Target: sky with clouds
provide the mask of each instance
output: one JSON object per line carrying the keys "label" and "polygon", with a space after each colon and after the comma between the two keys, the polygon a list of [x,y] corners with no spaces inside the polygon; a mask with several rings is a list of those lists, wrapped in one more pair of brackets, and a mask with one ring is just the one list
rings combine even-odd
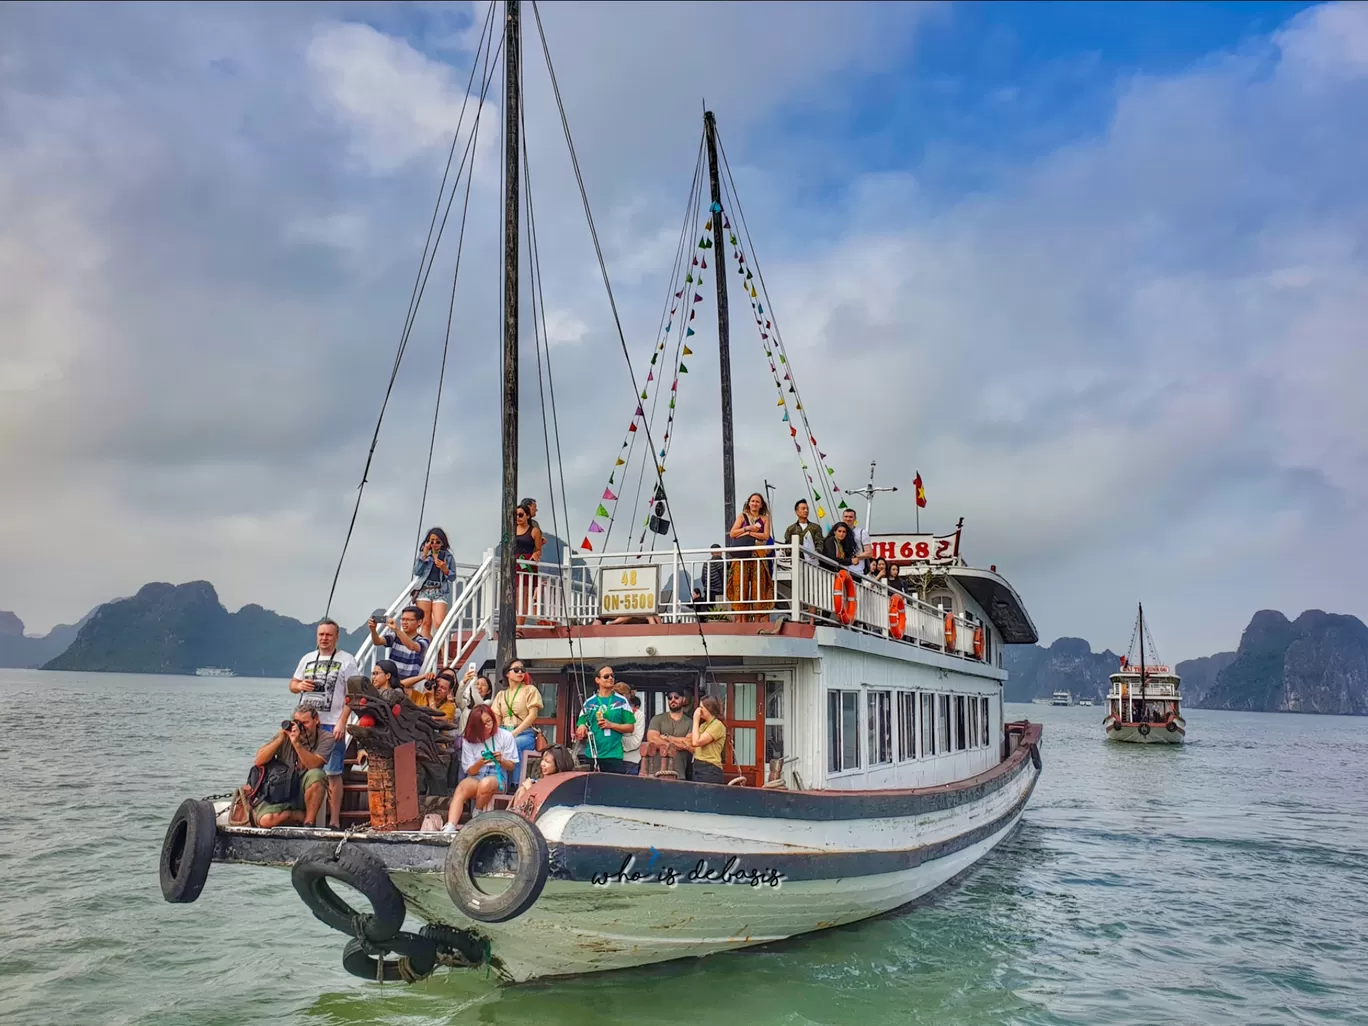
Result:
{"label": "sky with clouds", "polygon": [[[1254,609],[1325,609],[1368,617],[1368,405],[1368,134],[1368,5],[603,5],[545,4],[543,19],[633,360],[643,366],[655,341],[707,105],[713,108],[812,424],[844,487],[863,484],[870,459],[901,492],[876,503],[875,530],[912,525],[911,478],[920,470],[930,496],[922,526],[944,531],[963,515],[967,559],[1000,567],[1023,595],[1046,642],[1064,633],[1123,648],[1142,598],[1164,655],[1177,659],[1233,647]],[[305,620],[320,615],[348,520],[486,11],[484,5],[8,5],[0,8],[0,599],[39,632],[152,580],[212,580],[229,609],[254,601]],[[525,45],[528,143],[569,503],[567,537],[583,536],[635,403],[584,220],[532,25]],[[428,514],[452,534],[459,556],[476,560],[498,533],[500,90],[496,81],[482,115]],[[350,624],[399,590],[412,555],[455,248],[445,240],[396,385],[334,608]],[[715,335],[699,328],[666,475],[684,545],[707,545],[721,534]],[[739,489],[777,481],[776,506],[787,511],[802,485],[745,301],[733,296]],[[549,496],[534,369],[523,374],[523,493]]]}

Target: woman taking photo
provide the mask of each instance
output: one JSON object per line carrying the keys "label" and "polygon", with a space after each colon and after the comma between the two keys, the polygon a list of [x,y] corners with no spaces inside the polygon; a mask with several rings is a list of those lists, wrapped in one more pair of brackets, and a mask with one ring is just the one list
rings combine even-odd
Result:
{"label": "woman taking photo", "polygon": [[512,735],[498,726],[496,718],[490,707],[482,705],[471,710],[464,732],[460,758],[461,776],[450,804],[444,832],[455,832],[466,801],[474,798],[476,814],[489,810],[493,799],[517,764],[517,751]]}
{"label": "woman taking photo", "polygon": [[726,783],[722,766],[726,732],[720,704],[714,696],[708,696],[702,699],[698,708],[694,711],[690,740],[693,747],[692,781],[719,784]]}
{"label": "woman taking photo", "polygon": [[533,725],[543,706],[543,700],[539,690],[531,681],[522,661],[516,660],[507,668],[506,687],[496,695],[490,708],[503,727],[513,735],[518,754],[517,763],[513,778],[515,784],[520,782],[522,766],[522,753],[536,749],[536,729]]}
{"label": "woman taking photo", "polygon": [[774,592],[768,543],[772,536],[771,520],[763,495],[752,493],[728,533],[734,548],[750,548],[750,552],[740,552],[732,555],[727,586],[727,598],[738,622],[764,621],[773,605]]}
{"label": "woman taking photo", "polygon": [[422,634],[430,640],[443,621],[452,600],[452,581],[455,575],[454,563],[446,533],[440,528],[434,527],[427,534],[416,559],[413,573],[415,578],[421,578],[421,583],[414,602],[423,612],[424,618],[421,628]]}

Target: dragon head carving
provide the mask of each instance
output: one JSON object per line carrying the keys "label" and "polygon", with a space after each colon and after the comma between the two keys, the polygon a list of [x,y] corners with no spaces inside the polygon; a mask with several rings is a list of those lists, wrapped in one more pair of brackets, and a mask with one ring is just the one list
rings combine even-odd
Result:
{"label": "dragon head carving", "polygon": [[368,677],[352,676],[346,682],[346,706],[358,719],[347,728],[360,746],[373,756],[391,758],[396,747],[411,741],[415,743],[415,754],[418,761],[439,762],[449,755],[451,738],[456,730],[455,726],[425,707],[418,706],[400,689],[377,689]]}

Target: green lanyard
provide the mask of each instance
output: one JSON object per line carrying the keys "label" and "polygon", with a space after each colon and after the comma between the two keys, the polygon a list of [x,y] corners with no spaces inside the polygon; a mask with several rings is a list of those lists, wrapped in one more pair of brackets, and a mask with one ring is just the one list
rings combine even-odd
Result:
{"label": "green lanyard", "polygon": [[511,689],[511,692],[506,692],[506,718],[517,719],[517,715],[514,709],[514,704],[516,695],[523,685],[520,685],[515,688]]}

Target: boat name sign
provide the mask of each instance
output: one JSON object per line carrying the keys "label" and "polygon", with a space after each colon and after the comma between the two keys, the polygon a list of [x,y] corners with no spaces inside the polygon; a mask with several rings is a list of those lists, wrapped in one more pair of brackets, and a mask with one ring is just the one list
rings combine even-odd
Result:
{"label": "boat name sign", "polygon": [[599,579],[600,613],[605,616],[635,615],[640,616],[654,615],[657,611],[658,579],[658,567],[653,564],[639,566],[600,567]]}
{"label": "boat name sign", "polygon": [[954,562],[958,554],[958,535],[936,536],[929,534],[887,534],[872,536],[870,542],[874,557],[888,560],[928,562],[938,564]]}

